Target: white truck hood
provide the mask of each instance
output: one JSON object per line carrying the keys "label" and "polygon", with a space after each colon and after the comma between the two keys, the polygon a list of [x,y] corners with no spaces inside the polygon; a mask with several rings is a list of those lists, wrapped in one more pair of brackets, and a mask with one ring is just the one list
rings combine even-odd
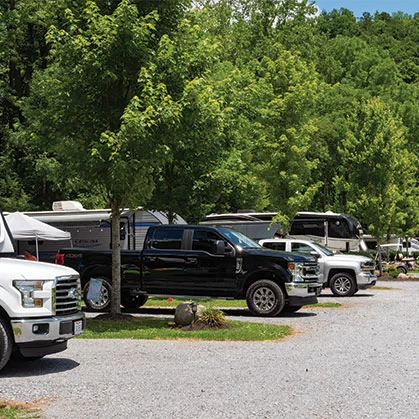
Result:
{"label": "white truck hood", "polygon": [[338,254],[334,254],[333,256],[328,256],[331,258],[335,261],[350,262],[367,262],[372,260],[372,259],[366,256],[358,255]]}
{"label": "white truck hood", "polygon": [[74,269],[64,266],[50,263],[9,258],[0,258],[0,270],[1,274],[0,281],[4,279],[23,280],[21,279],[30,280],[53,279],[58,276],[74,275],[78,275]]}

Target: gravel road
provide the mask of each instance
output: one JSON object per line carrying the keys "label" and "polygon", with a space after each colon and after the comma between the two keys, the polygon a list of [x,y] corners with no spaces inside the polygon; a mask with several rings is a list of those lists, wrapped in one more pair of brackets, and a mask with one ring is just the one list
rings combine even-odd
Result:
{"label": "gravel road", "polygon": [[[76,419],[94,418],[189,419],[237,419],[268,418],[307,419],[372,418],[376,419],[417,418],[419,409],[419,281],[392,283],[380,282],[378,285],[392,288],[361,291],[353,297],[338,299],[344,306],[338,309],[304,309],[297,313],[264,320],[246,315],[245,311],[228,311],[229,318],[292,325],[296,332],[294,336],[278,342],[217,342],[110,340],[71,340],[67,351],[31,363],[10,365],[0,373],[0,398],[22,401],[46,400],[42,414],[45,419],[67,418]],[[326,290],[319,299],[323,302],[337,300]]]}

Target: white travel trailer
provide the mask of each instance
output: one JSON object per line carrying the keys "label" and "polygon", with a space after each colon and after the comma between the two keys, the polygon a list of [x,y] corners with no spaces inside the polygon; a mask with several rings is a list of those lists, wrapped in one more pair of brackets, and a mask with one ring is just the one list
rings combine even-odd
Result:
{"label": "white travel trailer", "polygon": [[[84,209],[78,201],[58,201],[53,203],[53,211],[25,212],[24,214],[65,231],[71,233],[71,240],[49,241],[40,241],[38,245],[39,251],[39,260],[53,262],[58,249],[65,247],[93,248],[99,250],[109,250],[111,246],[111,234],[110,209]],[[121,212],[120,229],[120,239],[121,249],[134,250],[141,250],[147,230],[151,225],[162,224],[168,224],[168,219],[163,212],[149,211],[141,207],[133,210],[125,209]],[[23,253],[26,248],[35,245],[30,241],[17,240],[18,253]],[[174,222],[178,224],[186,224],[185,220],[178,215]]]}

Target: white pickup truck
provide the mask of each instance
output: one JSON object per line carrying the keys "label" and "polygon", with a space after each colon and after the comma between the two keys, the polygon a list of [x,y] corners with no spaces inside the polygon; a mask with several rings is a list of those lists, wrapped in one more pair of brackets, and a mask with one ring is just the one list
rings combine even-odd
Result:
{"label": "white pickup truck", "polygon": [[0,209],[0,370],[6,365],[11,358],[23,360],[41,358],[46,355],[62,351],[67,348],[67,341],[76,335],[81,334],[85,326],[85,317],[81,309],[81,291],[79,274],[71,268],[52,264],[15,258],[14,242],[4,217]]}
{"label": "white pickup truck", "polygon": [[370,258],[358,255],[334,253],[322,245],[307,240],[289,239],[266,239],[258,241],[262,246],[279,251],[307,253],[317,258],[319,264],[321,277],[323,284],[323,288],[329,287],[334,295],[340,297],[351,296],[359,290],[367,289],[375,285],[377,280],[374,261]]}

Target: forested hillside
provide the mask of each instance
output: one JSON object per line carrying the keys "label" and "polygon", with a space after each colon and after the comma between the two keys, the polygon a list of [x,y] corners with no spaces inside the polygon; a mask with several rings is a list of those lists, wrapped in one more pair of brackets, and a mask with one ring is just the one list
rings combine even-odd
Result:
{"label": "forested hillside", "polygon": [[419,12],[413,16],[405,14],[366,13],[358,21],[350,10],[344,9],[319,14],[314,2],[292,0],[221,0],[217,1],[161,0],[59,0],[0,0],[0,197],[0,208],[7,211],[49,209],[54,200],[79,199],[86,208],[141,206],[180,214],[192,223],[211,212],[233,212],[241,208],[279,212],[284,222],[300,210],[345,212],[359,218],[370,234],[380,237],[392,233],[419,234],[418,166],[419,148]]}

